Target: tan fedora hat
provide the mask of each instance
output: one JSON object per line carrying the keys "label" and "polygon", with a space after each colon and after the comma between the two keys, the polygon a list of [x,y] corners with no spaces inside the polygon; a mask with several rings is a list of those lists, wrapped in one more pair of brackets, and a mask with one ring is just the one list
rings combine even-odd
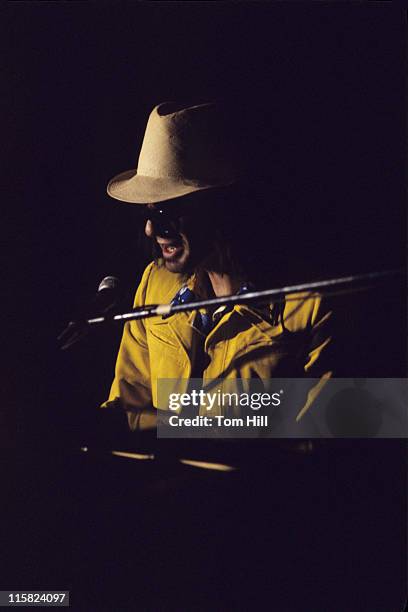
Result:
{"label": "tan fedora hat", "polygon": [[108,183],[107,192],[111,197],[126,202],[140,204],[153,203],[173,199],[198,191],[232,184],[237,179],[237,173],[234,150],[226,128],[227,116],[217,103],[209,103],[192,106],[186,108],[174,103],[166,102],[155,107],[149,117],[140,153],[136,170],[128,170],[116,176]]}

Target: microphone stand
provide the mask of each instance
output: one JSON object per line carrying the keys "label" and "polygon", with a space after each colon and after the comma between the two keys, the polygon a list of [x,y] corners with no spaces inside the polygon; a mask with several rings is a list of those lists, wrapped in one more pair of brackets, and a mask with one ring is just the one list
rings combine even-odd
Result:
{"label": "microphone stand", "polygon": [[[273,297],[275,302],[284,301],[286,294],[297,293],[307,291],[318,292],[329,289],[341,289],[341,294],[349,287],[348,291],[353,292],[371,289],[373,284],[383,279],[402,274],[402,268],[349,276],[287,286],[260,291],[253,291],[238,295],[225,296],[179,304],[157,304],[145,305],[126,313],[107,316],[100,316],[86,320],[85,323],[90,326],[104,324],[110,322],[126,323],[127,321],[136,320],[160,316],[169,316],[179,312],[188,312],[204,308],[217,307],[225,305],[245,304],[255,302],[263,303]],[[338,291],[325,291],[324,295],[338,295]],[[308,299],[315,297],[315,292],[303,298]],[[364,283],[370,283],[371,286],[360,286]],[[296,297],[291,299],[300,299]]]}

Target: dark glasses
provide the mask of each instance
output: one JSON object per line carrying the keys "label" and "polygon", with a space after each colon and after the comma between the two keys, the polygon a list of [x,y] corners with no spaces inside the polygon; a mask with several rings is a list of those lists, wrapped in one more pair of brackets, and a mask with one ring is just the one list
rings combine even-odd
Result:
{"label": "dark glasses", "polygon": [[161,235],[168,235],[178,231],[180,218],[183,217],[192,212],[192,205],[188,206],[182,203],[162,204],[153,204],[155,205],[143,206],[143,211],[140,211],[142,216],[145,221],[149,220],[153,223],[155,231]]}

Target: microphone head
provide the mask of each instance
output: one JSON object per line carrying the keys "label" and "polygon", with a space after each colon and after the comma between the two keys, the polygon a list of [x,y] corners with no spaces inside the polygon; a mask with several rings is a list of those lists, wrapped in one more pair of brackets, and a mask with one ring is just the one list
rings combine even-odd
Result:
{"label": "microphone head", "polygon": [[120,281],[114,276],[105,276],[99,284],[97,293],[95,297],[94,304],[97,309],[98,313],[106,313],[112,310],[117,304],[119,300],[119,289]]}
{"label": "microphone head", "polygon": [[98,293],[105,290],[117,290],[119,286],[120,282],[117,277],[113,276],[107,276],[103,278],[98,287]]}

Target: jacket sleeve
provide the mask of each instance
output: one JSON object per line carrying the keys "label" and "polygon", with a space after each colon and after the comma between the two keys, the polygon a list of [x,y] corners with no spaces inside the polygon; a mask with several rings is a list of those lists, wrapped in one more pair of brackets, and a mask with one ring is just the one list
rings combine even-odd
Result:
{"label": "jacket sleeve", "polygon": [[297,415],[296,421],[299,421],[306,413],[322,392],[329,379],[333,376],[334,367],[332,345],[333,347],[333,313],[328,302],[317,296],[314,300],[309,325],[309,339],[306,360],[304,367],[305,376],[309,379],[314,379],[308,387],[307,397],[304,405]]}
{"label": "jacket sleeve", "polygon": [[[121,342],[117,358],[114,378],[107,401],[102,404],[101,409],[116,412],[125,412],[131,430],[138,429],[142,411],[150,408],[152,403],[150,374],[149,353],[147,344],[145,324],[143,320],[134,320],[125,323]],[[152,262],[145,270],[135,296],[134,307],[139,307],[145,305],[146,292],[153,265]]]}
{"label": "jacket sleeve", "polygon": [[332,329],[333,313],[330,308],[328,303],[319,296],[315,298],[309,326],[310,330],[308,353],[307,360],[304,367],[305,372],[308,377],[319,377],[325,374],[332,373],[333,364],[331,359]]}

